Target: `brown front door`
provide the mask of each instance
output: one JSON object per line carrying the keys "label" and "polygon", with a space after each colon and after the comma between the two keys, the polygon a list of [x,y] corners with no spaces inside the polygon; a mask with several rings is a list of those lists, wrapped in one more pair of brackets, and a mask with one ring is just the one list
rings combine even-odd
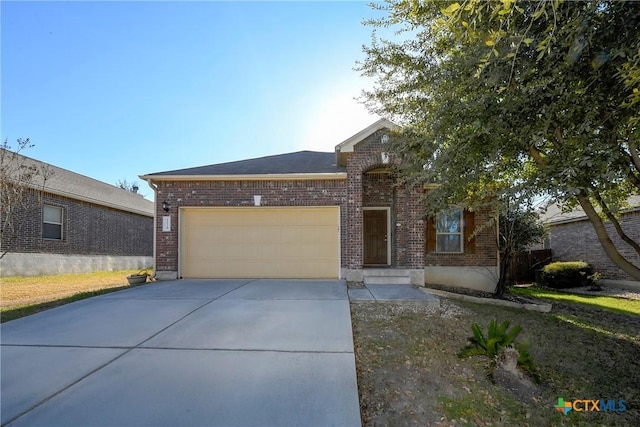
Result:
{"label": "brown front door", "polygon": [[364,255],[364,265],[388,265],[387,241],[388,237],[387,222],[387,210],[363,210],[363,233]]}

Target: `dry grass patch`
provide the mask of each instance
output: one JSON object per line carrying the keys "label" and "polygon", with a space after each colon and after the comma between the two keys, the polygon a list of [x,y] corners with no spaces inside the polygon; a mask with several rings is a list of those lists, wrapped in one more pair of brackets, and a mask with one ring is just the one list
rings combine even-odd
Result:
{"label": "dry grass patch", "polygon": [[[364,426],[400,425],[405,426],[536,426],[551,425],[582,426],[636,426],[640,415],[640,357],[640,316],[607,311],[591,306],[573,303],[555,304],[551,313],[540,313],[504,307],[451,301],[443,298],[441,307],[398,306],[383,303],[351,304],[361,409]],[[490,361],[485,358],[457,359],[456,354],[466,343],[471,333],[471,323],[486,325],[491,319],[506,320],[522,326],[521,338],[531,344],[531,353],[540,371],[541,382],[538,395],[528,398],[521,398],[486,377]],[[624,399],[628,408],[625,413],[572,411],[566,417],[553,408],[560,396],[569,401],[577,399]]]}
{"label": "dry grass patch", "polygon": [[96,291],[106,289],[128,286],[126,276],[136,273],[139,270],[121,270],[123,271],[86,273],[78,274],[70,274],[50,276],[24,277],[13,277],[0,279],[0,309],[4,311],[17,307],[34,305],[66,298],[79,293]]}

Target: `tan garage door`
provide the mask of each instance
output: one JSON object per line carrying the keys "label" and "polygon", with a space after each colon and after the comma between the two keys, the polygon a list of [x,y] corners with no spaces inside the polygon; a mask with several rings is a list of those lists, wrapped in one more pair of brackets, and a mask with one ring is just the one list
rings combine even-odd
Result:
{"label": "tan garage door", "polygon": [[187,278],[337,278],[339,274],[339,207],[280,208],[260,207],[242,208],[185,208],[181,210],[181,235],[180,246],[181,276]]}

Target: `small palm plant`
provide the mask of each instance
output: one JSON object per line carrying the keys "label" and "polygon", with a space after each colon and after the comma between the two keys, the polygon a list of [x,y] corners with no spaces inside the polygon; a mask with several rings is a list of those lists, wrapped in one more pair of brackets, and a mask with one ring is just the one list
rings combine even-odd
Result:
{"label": "small palm plant", "polygon": [[489,321],[486,338],[478,323],[472,325],[473,336],[468,339],[469,343],[458,353],[458,357],[462,358],[479,355],[486,356],[491,360],[491,374],[495,366],[498,355],[506,348],[515,348],[518,352],[518,368],[530,375],[534,380],[538,381],[538,377],[533,359],[528,350],[528,346],[523,343],[516,343],[515,339],[522,330],[521,325],[516,325],[509,329],[510,322],[507,320],[499,324],[496,319]]}

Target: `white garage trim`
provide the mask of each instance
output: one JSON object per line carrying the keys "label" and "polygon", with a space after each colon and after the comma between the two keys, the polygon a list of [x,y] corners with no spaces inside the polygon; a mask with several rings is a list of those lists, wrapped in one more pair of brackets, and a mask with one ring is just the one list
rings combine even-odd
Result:
{"label": "white garage trim", "polygon": [[183,207],[179,209],[179,277],[193,278],[340,278],[340,206],[297,207]]}

